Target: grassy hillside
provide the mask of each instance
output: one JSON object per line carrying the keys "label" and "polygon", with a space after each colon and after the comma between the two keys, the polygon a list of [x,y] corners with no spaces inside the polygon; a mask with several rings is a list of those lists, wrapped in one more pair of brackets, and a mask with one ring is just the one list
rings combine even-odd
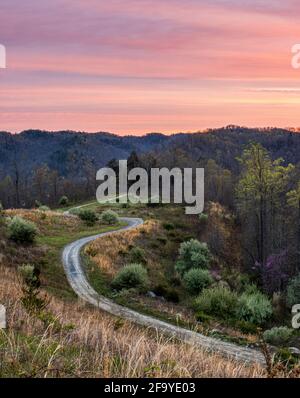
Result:
{"label": "grassy hillside", "polygon": [[[195,347],[182,344],[167,339],[162,336],[148,332],[121,320],[113,318],[78,301],[67,302],[51,295],[49,307],[56,321],[46,328],[41,322],[26,312],[20,302],[21,290],[18,277],[14,271],[2,266],[0,270],[0,301],[5,304],[9,315],[8,321],[9,327],[6,332],[0,332],[1,363],[0,372],[0,377],[250,377],[263,376],[263,370],[256,367],[248,368],[232,361],[227,361],[215,355],[208,354]],[[57,321],[62,326],[57,328]]]}
{"label": "grassy hillside", "polygon": [[[285,362],[275,362],[269,370],[254,366],[248,367],[240,363],[207,352],[195,346],[182,343],[97,310],[77,298],[68,284],[61,262],[61,253],[64,246],[78,238],[120,228],[123,224],[107,225],[101,219],[102,212],[111,208],[121,216],[142,217],[146,222],[137,229],[108,236],[97,240],[86,246],[82,254],[88,277],[96,290],[121,304],[177,325],[214,337],[240,345],[255,346],[261,338],[256,325],[250,322],[240,322],[236,318],[202,312],[194,308],[195,296],[188,291],[175,267],[178,257],[178,249],[182,243],[194,239],[207,243],[211,253],[209,272],[213,278],[214,286],[222,286],[240,296],[245,286],[251,282],[245,274],[241,254],[241,248],[235,238],[239,228],[231,214],[219,205],[212,203],[208,206],[206,217],[185,216],[184,209],[179,206],[111,205],[100,205],[88,202],[84,207],[98,216],[96,222],[89,226],[78,217],[64,215],[61,209],[56,211],[28,210],[8,210],[2,213],[0,220],[0,302],[6,306],[8,317],[8,329],[0,332],[0,346],[1,358],[0,377],[235,377],[296,376],[299,368],[294,358],[285,356]],[[130,288],[116,289],[113,284],[114,278],[127,264],[138,263],[147,270],[149,282],[146,289]],[[28,290],[19,269],[23,264],[29,264],[39,271],[40,286],[37,295],[45,306],[40,310],[33,310],[26,305]],[[37,228],[37,236],[33,244],[13,242],[9,235],[9,220],[16,216],[34,223]],[[264,329],[276,324],[276,318],[271,319]],[[292,343],[297,346],[297,336]]]}
{"label": "grassy hillside", "polygon": [[[98,223],[92,227],[88,227],[76,218],[64,217],[56,212],[24,211],[12,210],[5,213],[6,218],[16,215],[35,222],[38,227],[38,236],[34,245],[20,245],[9,240],[6,224],[2,217],[1,230],[0,302],[6,306],[8,317],[8,330],[0,332],[0,346],[1,358],[0,377],[234,377],[246,377],[263,376],[264,371],[256,367],[248,368],[242,365],[202,351],[195,347],[176,342],[93,309],[76,298],[69,288],[60,263],[60,255],[62,247],[69,242],[81,237],[112,228]],[[27,311],[22,303],[24,292],[20,275],[17,270],[18,266],[29,262],[40,268],[42,284],[40,295],[47,297],[47,320]]]}

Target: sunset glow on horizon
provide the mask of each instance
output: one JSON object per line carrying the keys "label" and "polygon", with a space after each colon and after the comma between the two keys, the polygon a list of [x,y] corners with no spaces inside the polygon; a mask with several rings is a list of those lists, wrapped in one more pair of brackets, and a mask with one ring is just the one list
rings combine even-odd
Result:
{"label": "sunset glow on horizon", "polygon": [[0,41],[7,49],[7,69],[0,69],[0,131],[18,132],[29,128],[46,130],[107,131],[119,134],[143,134],[151,132],[169,133],[195,131],[232,124],[254,127],[300,127],[300,70],[291,67],[291,47],[300,41],[299,17],[300,2],[296,0],[184,0],[54,0],[37,1],[2,0],[0,12]]}

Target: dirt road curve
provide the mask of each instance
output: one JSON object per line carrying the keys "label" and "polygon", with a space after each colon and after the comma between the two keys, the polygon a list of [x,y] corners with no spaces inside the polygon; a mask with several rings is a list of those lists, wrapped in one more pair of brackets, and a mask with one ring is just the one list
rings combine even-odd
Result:
{"label": "dirt road curve", "polygon": [[76,241],[68,245],[64,248],[62,258],[65,271],[69,282],[75,292],[79,297],[100,309],[105,311],[111,314],[133,322],[139,325],[155,329],[170,336],[173,336],[185,342],[194,344],[209,351],[216,352],[226,357],[250,364],[257,363],[264,365],[265,361],[263,356],[259,351],[229,343],[194,332],[142,314],[117,304],[110,300],[98,294],[90,285],[85,275],[81,262],[81,251],[84,246],[95,239],[114,233],[121,233],[125,230],[137,227],[143,223],[143,220],[138,218],[124,218],[120,219],[128,224],[128,225],[114,232],[108,232],[85,238]]}

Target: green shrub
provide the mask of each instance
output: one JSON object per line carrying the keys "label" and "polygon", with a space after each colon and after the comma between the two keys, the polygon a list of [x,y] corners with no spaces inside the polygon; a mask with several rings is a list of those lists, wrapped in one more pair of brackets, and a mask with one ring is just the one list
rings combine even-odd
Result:
{"label": "green shrub", "polygon": [[141,263],[145,264],[147,262],[146,259],[146,255],[144,249],[143,249],[139,247],[135,247],[131,249],[130,254],[131,261],[135,263]]}
{"label": "green shrub", "polygon": [[15,216],[9,224],[9,238],[17,242],[26,243],[32,243],[34,240],[37,234],[37,229],[34,223],[27,221],[20,217],[16,216]]}
{"label": "green shrub", "polygon": [[243,286],[243,292],[241,293],[245,293],[252,294],[258,293],[260,292],[257,286],[253,283],[247,283],[247,275],[245,278],[245,284]]}
{"label": "green shrub", "polygon": [[23,286],[22,288],[23,296],[21,299],[22,303],[27,311],[30,313],[39,313],[44,310],[47,304],[47,300],[43,297],[40,296],[40,285],[41,285],[39,276],[41,272],[31,264],[25,264],[17,268],[23,280]]}
{"label": "green shrub", "polygon": [[246,321],[254,324],[261,325],[271,317],[273,311],[271,302],[267,296],[260,292],[252,289],[244,293],[239,297],[238,301],[238,305],[236,313],[237,319]]}
{"label": "green shrub", "polygon": [[84,221],[86,222],[86,224],[90,226],[94,225],[97,220],[97,216],[95,212],[91,210],[87,209],[80,209],[80,210],[78,213],[79,218]]}
{"label": "green shrub", "polygon": [[59,201],[59,205],[62,206],[67,206],[69,204],[69,200],[67,196],[66,197],[65,195],[61,197]]}
{"label": "green shrub", "polygon": [[289,343],[289,342],[293,336],[294,331],[291,329],[285,326],[280,326],[282,327],[274,327],[270,330],[266,330],[263,335],[265,341],[270,344],[272,345],[279,346]]}
{"label": "green shrub", "polygon": [[149,283],[148,278],[147,270],[140,264],[129,264],[121,269],[115,277],[112,283],[113,288],[117,290],[127,289],[134,288],[138,288],[142,290],[146,289]]}
{"label": "green shrub", "polygon": [[198,294],[205,288],[209,286],[213,283],[213,279],[208,270],[205,270],[197,268],[193,268],[184,274],[183,281],[186,288],[189,293],[194,295]]}
{"label": "green shrub", "polygon": [[175,266],[176,271],[183,277],[184,273],[193,268],[200,268],[204,269],[209,267],[211,256],[210,252],[206,243],[200,242],[195,239],[191,239],[190,241],[184,242],[180,245],[179,254],[179,258]]}
{"label": "green shrub", "polygon": [[33,286],[38,287],[40,286],[40,282],[39,284],[38,279],[35,274],[35,268],[33,265],[29,264],[23,264],[23,265],[18,267],[19,274],[20,274],[24,282],[29,285],[35,285]]}
{"label": "green shrub", "polygon": [[287,304],[290,308],[294,306],[292,305],[299,304],[300,304],[300,274],[299,274],[290,281],[287,288]]}
{"label": "green shrub", "polygon": [[110,210],[107,210],[102,213],[101,218],[103,222],[108,224],[110,225],[118,223],[118,216],[114,211]]}
{"label": "green shrub", "polygon": [[235,313],[237,305],[238,300],[236,294],[230,290],[222,286],[216,286],[216,287],[204,289],[201,293],[196,299],[194,305],[196,312],[202,312],[209,315],[213,315],[224,319],[233,317]]}
{"label": "green shrub", "polygon": [[202,224],[206,224],[208,220],[208,215],[204,213],[200,213],[199,216],[199,220]]}

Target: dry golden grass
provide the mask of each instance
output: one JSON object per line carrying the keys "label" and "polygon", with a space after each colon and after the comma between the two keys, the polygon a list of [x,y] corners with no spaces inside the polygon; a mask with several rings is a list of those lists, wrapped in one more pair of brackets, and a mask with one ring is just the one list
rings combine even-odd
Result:
{"label": "dry golden grass", "polygon": [[56,229],[60,227],[67,229],[74,230],[80,223],[80,219],[73,217],[63,216],[62,213],[51,211],[41,211],[37,209],[30,210],[22,209],[11,209],[5,211],[5,215],[9,217],[19,216],[36,224],[40,231],[45,231],[47,232],[49,228],[55,227]]}
{"label": "dry golden grass", "polygon": [[[159,222],[153,221],[146,221],[144,224],[132,230],[120,233],[116,233],[103,238],[98,239],[89,244],[85,249],[85,254],[92,256],[94,262],[107,276],[113,277],[120,267],[120,255],[128,252],[130,247],[134,247],[138,239],[143,235],[148,234],[157,235],[160,228]],[[153,269],[155,265],[151,263],[151,258],[149,258],[148,269]]]}
{"label": "dry golden grass", "polygon": [[[2,266],[0,270],[0,302],[6,306],[8,315],[8,330],[0,333],[0,376],[47,377],[202,377],[264,377],[265,371],[257,366],[247,367],[239,363],[224,359],[217,355],[213,355],[192,346],[175,342],[162,336],[109,316],[79,302],[69,303],[54,298],[50,300],[49,309],[64,327],[58,331],[54,324],[45,329],[41,322],[26,313],[20,301],[21,293],[19,281],[16,273]],[[66,327],[72,323],[72,328]]]}

